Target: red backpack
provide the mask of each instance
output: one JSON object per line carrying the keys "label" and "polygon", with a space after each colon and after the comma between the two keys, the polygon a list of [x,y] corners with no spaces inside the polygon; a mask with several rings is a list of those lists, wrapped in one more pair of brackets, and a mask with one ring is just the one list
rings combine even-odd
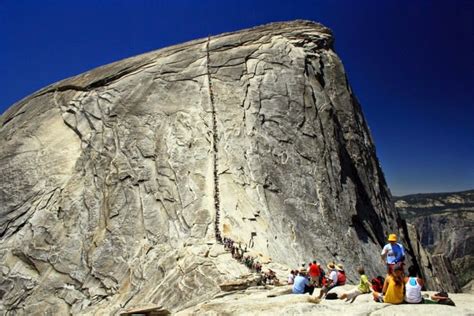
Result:
{"label": "red backpack", "polygon": [[377,277],[372,279],[371,281],[372,285],[372,289],[377,292],[381,293],[383,289],[384,281],[385,281],[383,277],[381,276],[377,276]]}
{"label": "red backpack", "polygon": [[344,271],[338,271],[337,274],[337,285],[345,285],[346,281],[346,276]]}

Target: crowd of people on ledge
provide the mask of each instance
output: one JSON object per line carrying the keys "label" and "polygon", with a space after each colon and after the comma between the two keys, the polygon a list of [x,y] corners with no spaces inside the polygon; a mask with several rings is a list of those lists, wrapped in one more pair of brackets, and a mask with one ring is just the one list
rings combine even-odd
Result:
{"label": "crowd of people on ledge", "polygon": [[[388,243],[382,248],[381,259],[386,266],[387,273],[386,277],[378,276],[369,280],[363,267],[358,267],[359,283],[352,289],[339,295],[330,292],[334,287],[346,285],[346,274],[342,264],[330,263],[324,267],[316,259],[308,264],[302,264],[301,268],[290,271],[287,282],[291,286],[294,294],[313,294],[316,288],[320,288],[318,299],[339,299],[352,303],[359,295],[372,293],[373,299],[377,302],[396,304],[406,303],[411,304],[442,304],[455,306],[454,302],[449,298],[447,292],[440,292],[431,296],[431,300],[424,298],[421,292],[424,286],[424,281],[420,276],[415,266],[410,266],[405,275],[405,251],[403,245],[397,242],[396,234],[389,234]],[[247,255],[247,246],[243,247],[241,242],[235,242],[229,237],[221,238],[220,233],[216,230],[218,241],[224,245],[225,250],[231,253],[232,257],[259,275],[259,285],[280,285],[281,283],[278,279],[275,272],[270,269],[266,272],[262,271],[262,264],[254,257]]]}
{"label": "crowd of people on ledge", "polygon": [[288,284],[293,284],[293,293],[300,294],[308,293],[313,294],[315,288],[321,288],[319,295],[319,298],[326,296],[328,292],[336,286],[344,285],[346,282],[346,275],[342,264],[329,263],[327,266],[327,273],[319,262],[315,260],[315,261],[309,263],[307,269],[304,263],[299,270],[292,270],[288,278]]}
{"label": "crowd of people on ledge", "polygon": [[345,285],[346,281],[346,275],[342,264],[330,263],[326,265],[326,271],[317,260],[310,262],[307,267],[304,263],[300,269],[291,270],[288,279],[288,284],[292,285],[292,292],[295,294],[303,294],[308,293],[312,296],[315,288],[320,288],[318,298],[346,300],[351,303],[361,294],[367,294],[372,292],[373,297],[376,302],[383,302],[393,304],[399,304],[403,303],[414,304],[422,304],[420,303],[432,304],[436,303],[455,306],[453,302],[448,296],[446,292],[441,292],[431,296],[431,300],[424,299],[421,292],[424,286],[424,281],[420,277],[416,267],[411,265],[408,269],[408,275],[404,271],[405,251],[403,245],[397,242],[397,236],[391,233],[388,238],[388,242],[381,251],[381,259],[386,266],[387,272],[386,277],[378,276],[369,281],[369,277],[366,275],[364,267],[358,267],[359,281],[356,287],[349,291],[339,295],[329,292],[337,286]]}

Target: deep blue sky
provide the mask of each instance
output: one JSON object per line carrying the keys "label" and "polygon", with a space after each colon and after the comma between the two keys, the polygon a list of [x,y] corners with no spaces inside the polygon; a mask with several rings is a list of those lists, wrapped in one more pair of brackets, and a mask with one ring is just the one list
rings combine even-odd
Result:
{"label": "deep blue sky", "polygon": [[126,1],[84,0],[80,1],[0,0],[0,113],[4,112],[10,105],[46,85],[101,65],[152,50],[189,40],[275,21],[298,19],[308,19],[321,22],[333,30],[336,38],[336,50],[343,61],[351,84],[360,101],[376,143],[378,156],[393,195],[422,192],[454,191],[474,188],[474,1],[329,1],[276,1],[226,1],[182,0],[156,1],[133,0]]}

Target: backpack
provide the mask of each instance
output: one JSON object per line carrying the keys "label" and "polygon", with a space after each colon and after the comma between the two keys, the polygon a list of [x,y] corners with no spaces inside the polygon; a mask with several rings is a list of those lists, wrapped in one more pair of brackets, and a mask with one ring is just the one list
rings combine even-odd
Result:
{"label": "backpack", "polygon": [[346,281],[346,276],[344,271],[338,271],[337,274],[337,285],[345,285]]}
{"label": "backpack", "polygon": [[372,279],[371,281],[372,285],[372,289],[377,292],[381,293],[383,289],[383,287],[385,280],[382,276],[377,276],[377,277]]}
{"label": "backpack", "polygon": [[337,293],[328,293],[325,298],[325,299],[330,300],[334,300],[338,299],[338,297]]}

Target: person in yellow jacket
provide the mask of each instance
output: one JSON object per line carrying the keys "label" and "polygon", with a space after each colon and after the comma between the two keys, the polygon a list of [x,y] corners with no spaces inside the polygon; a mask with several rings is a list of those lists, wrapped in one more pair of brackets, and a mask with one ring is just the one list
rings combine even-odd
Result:
{"label": "person in yellow jacket", "polygon": [[388,275],[384,283],[382,293],[377,292],[373,292],[374,299],[379,302],[394,304],[398,304],[403,303],[404,299],[404,284],[403,271],[400,266],[396,265],[392,273]]}

